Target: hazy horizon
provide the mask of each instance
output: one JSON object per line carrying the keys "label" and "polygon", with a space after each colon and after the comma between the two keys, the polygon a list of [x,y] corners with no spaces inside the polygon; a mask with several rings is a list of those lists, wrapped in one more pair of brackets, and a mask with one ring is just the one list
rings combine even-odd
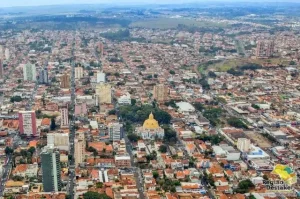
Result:
{"label": "hazy horizon", "polygon": [[207,0],[157,0],[147,0],[149,1],[143,0],[31,0],[24,2],[24,0],[13,0],[9,1],[1,1],[0,3],[0,7],[7,7],[28,6],[44,6],[59,5],[63,5],[90,4],[113,4],[118,5],[135,4],[139,5],[144,4],[183,4],[187,3],[218,2],[228,2],[226,3],[235,2],[246,2],[244,3],[259,2],[263,3],[266,2],[272,2],[277,3],[275,2],[286,3],[299,3],[299,1],[297,0],[264,0],[263,2],[258,0],[215,0],[211,1]]}

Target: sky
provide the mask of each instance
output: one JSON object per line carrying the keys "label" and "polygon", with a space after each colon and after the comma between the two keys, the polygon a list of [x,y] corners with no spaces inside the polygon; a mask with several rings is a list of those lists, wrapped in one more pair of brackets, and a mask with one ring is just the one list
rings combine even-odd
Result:
{"label": "sky", "polygon": [[[199,2],[203,2],[207,1],[209,2],[211,0],[0,0],[0,7],[4,7],[25,6],[32,6],[49,5],[70,4],[99,4],[103,3],[112,4],[141,4],[145,3],[150,4],[155,4],[162,3],[160,4],[169,3],[178,3]],[[265,1],[272,2],[297,2],[300,0],[263,0],[263,2],[267,2]],[[241,2],[245,1],[247,2],[260,1],[258,0],[213,0],[216,1],[226,1]]]}

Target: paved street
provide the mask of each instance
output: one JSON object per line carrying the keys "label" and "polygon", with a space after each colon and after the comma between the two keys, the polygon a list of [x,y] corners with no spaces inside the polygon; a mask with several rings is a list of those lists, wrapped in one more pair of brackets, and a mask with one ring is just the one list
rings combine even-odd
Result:
{"label": "paved street", "polygon": [[1,182],[0,187],[0,197],[4,196],[3,195],[3,191],[5,186],[5,184],[9,177],[9,174],[12,168],[12,155],[9,155],[7,158],[7,163],[4,167],[3,165],[3,175],[0,181]]}

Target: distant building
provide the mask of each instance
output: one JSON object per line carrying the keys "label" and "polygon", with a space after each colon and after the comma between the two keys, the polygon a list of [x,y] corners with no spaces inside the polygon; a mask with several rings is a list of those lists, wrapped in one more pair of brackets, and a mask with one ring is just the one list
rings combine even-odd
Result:
{"label": "distant building", "polygon": [[155,99],[160,102],[163,101],[167,100],[168,96],[169,90],[167,86],[163,84],[161,84],[154,86],[153,93],[154,100]]}
{"label": "distant building", "polygon": [[130,93],[127,92],[127,93],[121,96],[120,97],[118,100],[118,104],[127,105],[131,105],[131,97]]}
{"label": "distant building", "polygon": [[106,83],[100,83],[100,84],[96,86],[96,95],[100,96],[99,97],[99,102],[100,104],[107,103],[109,104],[112,103],[112,96],[111,85]]}
{"label": "distant building", "polygon": [[52,148],[46,147],[44,147],[40,155],[41,157],[42,177],[43,186],[44,192],[57,192],[61,190],[61,174],[60,159],[60,155],[59,151]]}
{"label": "distant building", "polygon": [[79,66],[77,67],[75,67],[75,79],[81,79],[83,77],[84,73],[83,68]]}
{"label": "distant building", "polygon": [[86,145],[85,138],[83,133],[81,133],[77,135],[75,140],[74,141],[74,151],[75,165],[77,166],[79,164],[84,162],[85,156],[85,149]]}
{"label": "distant building", "polygon": [[19,130],[21,135],[23,134],[27,136],[38,136],[37,129],[36,120],[36,116],[35,111],[20,111],[19,114]]}
{"label": "distant building", "polygon": [[144,139],[148,139],[153,140],[156,138],[163,139],[164,135],[164,129],[160,127],[157,120],[155,120],[153,115],[152,113],[148,116],[150,117],[146,120],[145,121],[142,127],[137,127],[136,130],[137,134],[141,136]]}
{"label": "distant building", "polygon": [[106,81],[106,77],[105,73],[101,72],[98,71],[96,75],[97,76],[96,80],[97,78],[97,83],[101,83],[101,82],[105,83]]}
{"label": "distant building", "polygon": [[115,158],[115,166],[118,168],[130,168],[131,166],[131,160],[129,155],[116,155]]}
{"label": "distant building", "polygon": [[124,135],[123,126],[123,124],[115,123],[110,123],[108,126],[108,132],[110,140],[114,141],[118,141],[122,139],[123,139]]}
{"label": "distant building", "polygon": [[0,59],[0,79],[3,79],[4,73],[3,62],[1,58]]}
{"label": "distant building", "polygon": [[8,60],[10,59],[10,51],[7,47],[5,50],[5,59]]}
{"label": "distant building", "polygon": [[102,42],[100,42],[98,47],[99,53],[100,51],[100,56],[102,57],[104,53],[104,46]]}
{"label": "distant building", "polygon": [[61,116],[61,127],[68,127],[69,125],[69,120],[68,116],[69,117],[68,113],[68,109],[67,108],[63,108],[60,110]]}
{"label": "distant building", "polygon": [[70,75],[66,73],[62,75],[61,78],[61,88],[70,88]]}
{"label": "distant building", "polygon": [[48,84],[49,82],[48,76],[48,72],[47,68],[44,68],[40,70],[39,75],[39,83],[42,84]]}
{"label": "distant building", "polygon": [[23,71],[24,81],[36,81],[36,66],[34,64],[28,63],[25,66],[24,64]]}
{"label": "distant building", "polygon": [[68,151],[69,149],[69,134],[67,133],[47,133],[47,146],[51,148],[56,148],[60,150],[63,150]]}
{"label": "distant building", "polygon": [[257,42],[256,53],[256,57],[259,58],[266,58],[273,57],[275,52],[275,44],[273,40],[269,41],[259,41]]}
{"label": "distant building", "polygon": [[242,152],[249,152],[251,148],[251,143],[250,139],[244,138],[238,138],[237,144],[237,148]]}

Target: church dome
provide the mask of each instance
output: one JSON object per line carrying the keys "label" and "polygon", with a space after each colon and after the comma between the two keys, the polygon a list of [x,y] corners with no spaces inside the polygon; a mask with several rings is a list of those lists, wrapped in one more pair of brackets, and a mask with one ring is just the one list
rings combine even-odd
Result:
{"label": "church dome", "polygon": [[152,113],[150,114],[148,119],[144,121],[143,128],[148,129],[158,129],[159,127],[158,121],[154,119],[154,117]]}

